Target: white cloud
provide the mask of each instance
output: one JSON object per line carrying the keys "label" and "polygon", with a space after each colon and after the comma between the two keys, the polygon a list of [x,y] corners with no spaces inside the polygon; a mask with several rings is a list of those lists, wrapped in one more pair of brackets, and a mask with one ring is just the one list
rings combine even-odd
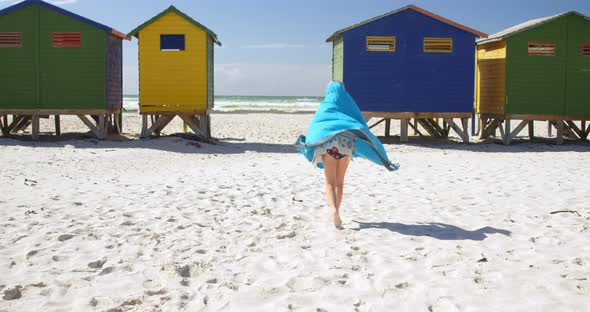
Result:
{"label": "white cloud", "polygon": [[[215,64],[214,78],[215,95],[249,95],[254,96],[258,95],[275,96],[320,96],[324,94],[326,84],[331,80],[331,64]],[[123,80],[124,94],[138,94],[138,65],[123,65],[124,75]]]}
{"label": "white cloud", "polygon": [[302,95],[312,96],[317,95],[323,95],[325,86],[331,79],[331,64],[215,64],[215,93],[218,95],[272,95],[276,96],[285,95],[291,95],[295,96]]}
{"label": "white cloud", "polygon": [[303,44],[297,44],[277,43],[270,43],[268,44],[259,44],[245,45],[241,46],[241,48],[254,49],[287,49],[299,48],[303,48],[307,47]]}

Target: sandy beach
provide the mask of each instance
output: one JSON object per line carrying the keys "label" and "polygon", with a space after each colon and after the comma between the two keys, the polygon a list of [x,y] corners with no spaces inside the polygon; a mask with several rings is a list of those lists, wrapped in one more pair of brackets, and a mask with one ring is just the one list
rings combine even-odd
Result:
{"label": "sandy beach", "polygon": [[[62,141],[45,137],[39,142],[0,138],[0,311],[461,311],[590,311],[590,165],[590,143],[570,143],[559,146],[547,141],[533,144],[521,140],[508,147],[497,143],[465,145],[453,142],[422,142],[415,139],[406,144],[386,144],[390,157],[401,164],[400,171],[391,173],[363,160],[354,160],[348,172],[342,214],[345,230],[339,231],[330,225],[322,171],[313,168],[292,147],[311,119],[311,114],[212,114],[212,132],[220,144],[210,145],[174,136],[139,141],[132,133],[140,132],[140,115],[126,114],[124,130],[129,137],[105,141],[68,135]],[[62,131],[85,131],[82,123],[72,118],[62,119]],[[177,120],[167,133],[182,131]],[[537,134],[546,134],[546,124],[538,124]],[[574,210],[580,213],[552,213],[559,210]],[[50,122],[43,120],[41,130],[50,128]]]}

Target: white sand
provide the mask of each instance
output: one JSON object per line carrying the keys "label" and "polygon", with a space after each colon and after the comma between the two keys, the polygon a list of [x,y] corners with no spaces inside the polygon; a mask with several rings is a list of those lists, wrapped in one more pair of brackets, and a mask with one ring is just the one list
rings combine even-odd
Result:
{"label": "white sand", "polygon": [[[590,311],[590,145],[582,144],[556,145],[519,143],[508,147],[497,144],[469,145],[439,143],[388,145],[387,150],[403,167],[393,174],[363,160],[353,161],[348,176],[342,215],[346,229],[338,232],[328,222],[329,212],[325,204],[322,171],[313,169],[291,146],[298,134],[303,133],[312,115],[217,115],[213,116],[214,135],[222,140],[221,145],[196,147],[192,142],[176,137],[127,142],[71,140],[36,143],[0,138],[0,297],[19,286],[23,297],[13,300],[0,299],[1,311],[307,311]],[[126,132],[139,132],[139,119],[135,114],[126,116]],[[73,119],[64,119],[64,131],[83,127]],[[575,209],[583,216],[567,213],[551,215],[552,210]],[[101,266],[88,264],[103,259],[107,261]]]}

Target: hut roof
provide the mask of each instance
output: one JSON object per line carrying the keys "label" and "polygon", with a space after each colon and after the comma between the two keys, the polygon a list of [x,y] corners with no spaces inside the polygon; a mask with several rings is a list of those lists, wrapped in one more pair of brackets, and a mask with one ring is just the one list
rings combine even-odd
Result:
{"label": "hut roof", "polygon": [[33,4],[38,4],[69,17],[73,18],[94,27],[105,31],[115,37],[122,39],[126,39],[126,35],[112,28],[102,24],[96,22],[51,4],[40,0],[26,0],[4,9],[0,10],[0,16]]}
{"label": "hut roof", "polygon": [[201,29],[205,31],[208,35],[212,37],[213,41],[221,47],[221,43],[218,39],[217,36],[214,32],[182,12],[175,7],[171,5],[169,8],[163,11],[146,22],[137,27],[127,34],[128,37],[136,36],[137,38],[140,31],[165,15],[169,13],[174,13],[180,16],[192,24]]}
{"label": "hut roof", "polygon": [[414,5],[409,5],[404,7],[384,14],[364,21],[350,26],[337,31],[332,35],[326,39],[326,42],[330,42],[341,36],[345,32],[352,29],[372,22],[391,15],[410,9],[440,21],[449,25],[460,29],[473,34],[479,37],[484,38],[488,35],[484,33],[460,24],[440,16],[426,10]]}
{"label": "hut roof", "polygon": [[499,32],[491,35],[487,38],[478,41],[477,43],[478,45],[483,44],[499,41],[519,33],[542,25],[565,16],[572,14],[578,15],[590,20],[590,17],[584,15],[578,12],[574,11],[570,11],[551,16],[530,20],[517,25],[506,29]]}

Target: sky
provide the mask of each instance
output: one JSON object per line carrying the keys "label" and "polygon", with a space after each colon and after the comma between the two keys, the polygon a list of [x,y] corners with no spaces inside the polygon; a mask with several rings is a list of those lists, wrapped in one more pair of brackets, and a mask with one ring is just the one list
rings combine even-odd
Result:
{"label": "sky", "polygon": [[[416,0],[412,2],[392,0],[220,0],[49,0],[61,7],[126,33],[164,10],[169,6],[173,5],[216,33],[223,46],[215,48],[215,95],[319,96],[324,93],[324,89],[331,77],[331,45],[324,40],[337,30],[410,4],[414,4],[449,19],[486,33],[494,33],[527,20],[573,10],[590,16],[590,0],[499,0],[491,1],[457,0]],[[137,40],[124,41],[124,94],[138,94]],[[14,0],[0,0],[0,9],[18,2]]]}

